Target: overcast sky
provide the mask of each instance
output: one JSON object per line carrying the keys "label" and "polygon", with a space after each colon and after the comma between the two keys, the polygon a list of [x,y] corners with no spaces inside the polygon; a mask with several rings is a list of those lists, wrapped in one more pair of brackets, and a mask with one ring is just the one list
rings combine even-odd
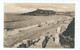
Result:
{"label": "overcast sky", "polygon": [[9,13],[23,13],[27,12],[34,11],[37,9],[45,9],[57,11],[74,11],[75,9],[75,4],[71,3],[5,3],[4,6],[4,12]]}

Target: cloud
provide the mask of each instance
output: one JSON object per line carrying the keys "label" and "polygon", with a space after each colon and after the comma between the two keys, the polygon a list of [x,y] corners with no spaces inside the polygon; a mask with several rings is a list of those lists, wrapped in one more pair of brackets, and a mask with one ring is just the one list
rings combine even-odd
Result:
{"label": "cloud", "polygon": [[16,6],[16,4],[5,4],[4,12],[7,13],[21,13],[28,12],[36,10],[36,9],[33,8],[29,9]]}
{"label": "cloud", "polygon": [[66,3],[68,4],[62,3],[63,4],[57,3],[52,4],[54,3],[5,3],[4,6],[4,11],[8,13],[22,13],[34,11],[37,9],[51,10],[58,11],[74,11],[75,10],[74,5],[75,4],[72,4],[68,3],[70,4]]}

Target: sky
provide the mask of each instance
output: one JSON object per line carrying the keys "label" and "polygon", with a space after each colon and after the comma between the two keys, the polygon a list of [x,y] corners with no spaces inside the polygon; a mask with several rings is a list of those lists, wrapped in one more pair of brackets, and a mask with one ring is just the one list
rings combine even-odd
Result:
{"label": "sky", "polygon": [[61,11],[74,11],[75,9],[75,4],[71,3],[5,3],[4,6],[4,12],[7,13],[22,13],[34,11],[37,9],[43,9],[46,10],[44,9],[48,10]]}

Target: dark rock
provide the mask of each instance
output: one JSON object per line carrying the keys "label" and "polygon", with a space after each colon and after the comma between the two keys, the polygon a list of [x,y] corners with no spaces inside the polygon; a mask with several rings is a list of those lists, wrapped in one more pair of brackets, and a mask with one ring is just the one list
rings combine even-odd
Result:
{"label": "dark rock", "polygon": [[7,31],[11,31],[15,29],[11,28],[7,28],[6,27]]}
{"label": "dark rock", "polygon": [[16,48],[26,48],[26,44],[22,43],[23,44],[21,44]]}
{"label": "dark rock", "polygon": [[45,48],[47,43],[49,39],[49,37],[47,35],[42,43],[42,48]]}

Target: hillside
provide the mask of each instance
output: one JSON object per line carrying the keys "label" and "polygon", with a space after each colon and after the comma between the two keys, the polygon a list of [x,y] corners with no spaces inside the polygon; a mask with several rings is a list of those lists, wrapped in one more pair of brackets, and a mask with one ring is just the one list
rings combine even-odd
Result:
{"label": "hillside", "polygon": [[36,16],[44,16],[55,15],[57,13],[55,11],[51,10],[47,10],[37,9],[37,10],[30,12],[21,14],[21,15],[25,15]]}

